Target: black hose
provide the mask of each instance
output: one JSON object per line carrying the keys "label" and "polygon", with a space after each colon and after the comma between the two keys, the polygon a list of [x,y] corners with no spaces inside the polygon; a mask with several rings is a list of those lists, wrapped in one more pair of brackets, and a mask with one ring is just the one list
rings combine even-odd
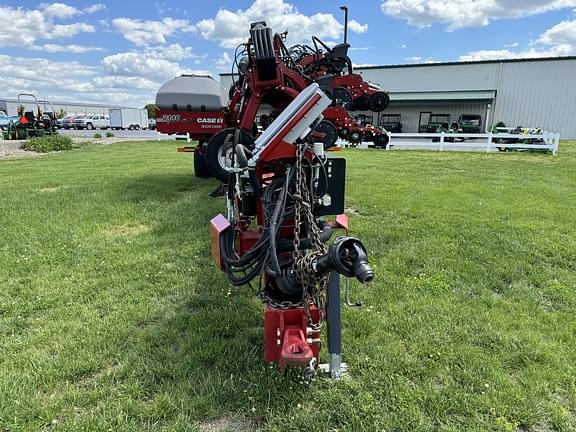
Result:
{"label": "black hose", "polygon": [[[322,243],[326,243],[332,236],[333,230],[329,223],[325,221],[319,221],[318,226],[321,230],[319,234],[320,240]],[[290,251],[294,249],[294,240],[279,240],[277,248],[280,253]],[[299,250],[308,249],[312,247],[312,242],[310,238],[306,238],[301,240],[300,241]]]}

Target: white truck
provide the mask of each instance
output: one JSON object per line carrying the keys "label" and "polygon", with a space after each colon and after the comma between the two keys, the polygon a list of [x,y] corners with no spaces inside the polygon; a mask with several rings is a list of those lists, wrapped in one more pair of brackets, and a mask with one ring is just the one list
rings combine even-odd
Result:
{"label": "white truck", "polygon": [[148,114],[146,109],[128,108],[110,108],[109,111],[110,128],[118,130],[123,129],[136,130],[148,128]]}

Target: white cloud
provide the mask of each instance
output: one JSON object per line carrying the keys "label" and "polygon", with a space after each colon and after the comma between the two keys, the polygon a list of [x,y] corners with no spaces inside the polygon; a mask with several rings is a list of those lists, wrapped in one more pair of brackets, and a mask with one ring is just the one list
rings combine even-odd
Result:
{"label": "white cloud", "polygon": [[50,3],[52,4],[45,3],[40,4],[40,9],[45,17],[54,17],[62,19],[69,18],[82,12],[74,7],[61,3]]}
{"label": "white cloud", "polygon": [[163,83],[140,77],[130,77],[109,75],[101,66],[89,66],[73,61],[56,61],[40,58],[20,57],[0,55],[0,87],[5,95],[14,96],[22,92],[32,93],[50,100],[103,103],[108,104],[118,104],[139,107],[154,101],[156,89]]}
{"label": "white cloud", "polygon": [[126,39],[138,46],[148,46],[154,44],[166,44],[167,38],[181,32],[194,32],[194,27],[188,20],[184,20],[169,18],[164,18],[162,21],[138,20],[127,18],[116,18],[111,22],[123,36]]}
{"label": "white cloud", "polygon": [[191,47],[182,47],[179,43],[175,43],[167,46],[163,46],[146,48],[145,51],[150,55],[157,58],[173,61],[180,61],[186,59],[201,59],[206,57],[193,54]]}
{"label": "white cloud", "polygon": [[[287,30],[289,43],[309,41],[312,35],[328,39],[338,39],[342,36],[343,26],[332,14],[319,13],[309,16],[300,13],[295,6],[282,0],[255,0],[248,9],[232,11],[225,9],[220,9],[214,18],[202,20],[196,23],[196,28],[204,39],[218,41],[223,48],[233,48],[246,41],[249,35],[250,23],[264,20],[274,31],[279,33]],[[349,22],[351,31],[363,33],[368,27],[353,20]]]}
{"label": "white cloud", "polygon": [[350,31],[352,31],[356,33],[365,33],[368,29],[368,25],[366,24],[361,25],[358,21],[354,20],[350,20],[348,23],[348,27]]}
{"label": "white cloud", "polygon": [[145,78],[139,77],[115,76],[103,76],[94,78],[93,82],[100,88],[111,88],[147,90],[151,90],[155,92],[159,87],[158,83],[154,81]]}
{"label": "white cloud", "polygon": [[152,51],[133,51],[129,52],[117,53],[103,58],[101,62],[105,71],[111,75],[131,77],[143,77],[160,83],[179,75],[196,73],[201,74],[207,74],[207,71],[201,71],[184,68],[178,63],[157,57]]}
{"label": "white cloud", "polygon": [[[539,37],[530,49],[519,51],[512,51],[508,49],[486,50],[482,50],[470,52],[459,57],[461,61],[490,60],[500,59],[533,58],[567,56],[576,55],[576,20],[573,21],[564,21],[551,28],[539,36]],[[519,44],[513,44],[509,47],[514,47]]]}
{"label": "white cloud", "polygon": [[568,8],[576,6],[576,0],[485,0],[481,1],[459,0],[384,0],[381,5],[382,13],[401,19],[406,19],[409,24],[419,27],[425,27],[435,23],[447,24],[449,30],[455,30],[459,28],[485,26],[493,19],[510,18],[515,18]]}
{"label": "white cloud", "polygon": [[353,67],[356,68],[360,68],[371,67],[378,66],[375,64],[367,63],[355,64],[354,62]]}
{"label": "white cloud", "polygon": [[230,69],[231,64],[232,60],[230,56],[227,52],[222,52],[222,53],[214,62],[215,66],[220,70],[226,70]]}
{"label": "white cloud", "polygon": [[84,23],[73,23],[75,24],[61,25],[54,25],[51,32],[44,38],[49,39],[61,39],[74,37],[77,34],[85,32],[92,33],[96,31],[95,27],[91,25]]}
{"label": "white cloud", "polygon": [[538,38],[537,42],[549,45],[568,45],[576,49],[576,20],[572,21],[563,21],[545,32]]}
{"label": "white cloud", "polygon": [[97,3],[83,9],[83,11],[89,14],[95,13],[106,9],[106,5],[101,3]]}
{"label": "white cloud", "polygon": [[42,44],[29,48],[35,51],[39,51],[51,53],[58,53],[62,52],[69,53],[76,53],[78,54],[91,52],[104,51],[104,49],[99,47],[83,46],[78,45],[74,44],[67,45],[49,44]]}
{"label": "white cloud", "polygon": [[413,57],[408,57],[404,59],[407,61],[413,63],[417,63],[422,61],[422,57],[418,56],[411,56]]}
{"label": "white cloud", "polygon": [[17,47],[31,49],[38,41],[69,38],[83,32],[95,32],[94,26],[85,23],[55,24],[55,19],[68,18],[78,13],[77,9],[60,3],[53,3],[51,4],[43,4],[40,9],[25,9],[21,7],[17,8],[6,6],[0,6],[0,16],[4,24],[0,33],[0,48],[7,47]]}

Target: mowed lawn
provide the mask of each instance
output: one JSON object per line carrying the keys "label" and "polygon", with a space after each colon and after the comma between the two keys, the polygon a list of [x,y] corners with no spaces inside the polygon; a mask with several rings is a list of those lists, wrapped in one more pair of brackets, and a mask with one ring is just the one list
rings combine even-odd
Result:
{"label": "mowed lawn", "polygon": [[222,199],[207,198],[216,182],[193,177],[190,155],[176,153],[175,144],[151,142],[84,147],[73,151],[32,158],[0,161],[0,431],[254,431],[535,431],[576,431],[576,143],[562,142],[559,155],[511,153],[502,154],[353,150],[340,153],[348,159],[347,202],[353,234],[364,240],[377,276],[367,288],[352,283],[352,300],[363,300],[364,308],[343,308],[344,360],[349,364],[350,376],[335,383],[322,378],[312,386],[302,384],[295,370],[283,375],[263,361],[262,306],[250,289],[231,290],[209,256],[208,221],[225,207]]}

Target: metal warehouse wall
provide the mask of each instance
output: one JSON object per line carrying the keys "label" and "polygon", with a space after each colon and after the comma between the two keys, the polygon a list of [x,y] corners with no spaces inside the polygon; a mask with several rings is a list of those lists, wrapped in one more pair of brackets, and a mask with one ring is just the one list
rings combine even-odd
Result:
{"label": "metal warehouse wall", "polygon": [[546,130],[560,132],[562,139],[576,139],[576,59],[571,60],[541,61],[510,63],[503,63],[502,73],[496,96],[494,117],[497,121],[501,119],[509,126],[539,126]]}
{"label": "metal warehouse wall", "polygon": [[[107,106],[71,103],[54,103],[54,109],[58,114],[62,108],[66,114],[93,114],[108,115],[109,109],[110,107],[117,108],[116,106]],[[16,100],[4,99],[6,100],[0,100],[0,110],[4,110],[7,115],[17,115],[17,108],[19,104]],[[36,111],[36,104],[26,99],[23,104],[27,111]],[[52,106],[42,102],[39,104],[42,111],[48,112],[52,110]]]}
{"label": "metal warehouse wall", "polygon": [[[404,131],[416,131],[418,123],[420,111],[431,111],[435,113],[449,113],[456,117],[461,113],[481,114],[485,123],[485,103],[473,101],[454,101],[438,107],[436,102],[423,101],[409,107],[394,104],[394,92],[433,92],[495,90],[496,96],[491,109],[489,124],[502,120],[509,126],[538,126],[553,132],[560,132],[562,139],[576,139],[576,58],[558,58],[554,59],[537,59],[415,65],[386,66],[380,67],[356,68],[356,72],[362,74],[366,80],[379,84],[382,88],[392,92],[392,105],[385,112],[402,114],[402,121],[407,126]],[[220,78],[222,86],[227,90],[232,83],[230,74],[222,74]]]}
{"label": "metal warehouse wall", "polygon": [[483,90],[495,90],[498,80],[498,64],[469,64],[463,63],[458,65],[421,65],[364,69],[356,67],[355,72],[361,74],[365,80],[378,84],[384,89],[393,92],[419,92],[442,91]]}
{"label": "metal warehouse wall", "polygon": [[[576,58],[558,58],[556,59],[531,59],[519,61],[500,61],[465,63],[391,66],[367,68],[357,68],[357,72],[369,81],[379,84],[385,89],[392,92],[462,91],[471,90],[495,90],[496,94],[489,122],[503,121],[509,126],[538,126],[553,132],[560,132],[562,139],[576,139]],[[419,105],[417,111],[425,111]]]}

